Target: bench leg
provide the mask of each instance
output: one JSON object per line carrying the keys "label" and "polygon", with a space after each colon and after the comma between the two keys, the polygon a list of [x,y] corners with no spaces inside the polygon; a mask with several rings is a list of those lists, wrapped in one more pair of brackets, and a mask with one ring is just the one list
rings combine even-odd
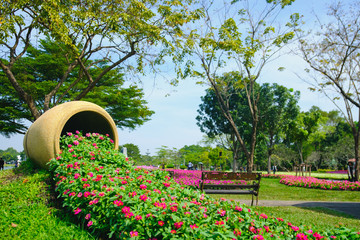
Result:
{"label": "bench leg", "polygon": [[251,206],[253,206],[254,196],[252,193],[252,197]]}

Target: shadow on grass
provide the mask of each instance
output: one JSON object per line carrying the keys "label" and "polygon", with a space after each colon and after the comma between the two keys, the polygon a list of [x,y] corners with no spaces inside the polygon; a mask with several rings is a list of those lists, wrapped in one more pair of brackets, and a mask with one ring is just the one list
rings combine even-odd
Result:
{"label": "shadow on grass", "polygon": [[305,203],[300,203],[292,205],[292,206],[301,208],[305,208],[314,211],[331,215],[354,219],[360,219],[360,202],[303,202]]}

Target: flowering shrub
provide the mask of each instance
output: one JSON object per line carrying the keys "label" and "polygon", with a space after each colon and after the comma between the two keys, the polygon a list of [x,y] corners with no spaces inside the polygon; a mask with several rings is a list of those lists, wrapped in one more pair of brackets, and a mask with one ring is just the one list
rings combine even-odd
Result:
{"label": "flowering shrub", "polygon": [[108,234],[108,238],[121,239],[280,239],[328,239],[332,238],[347,239],[360,239],[360,233],[345,228],[341,228],[321,233],[316,232],[305,226],[295,226],[279,218],[270,217],[253,211],[245,205],[237,205],[233,202],[225,201],[217,201],[195,189],[180,185],[170,178],[166,171],[156,170],[150,171],[137,167],[133,167],[125,157],[113,148],[113,143],[108,137],[97,134],[87,134],[83,136],[78,132],[61,138],[62,153],[56,158],[50,161],[50,168],[53,173],[56,184],[56,190],[63,201],[63,206],[69,209],[82,222],[89,228]]}
{"label": "flowering shrub", "polygon": [[336,171],[333,170],[325,172],[327,173],[342,174],[347,174],[347,170],[338,170]]}
{"label": "flowering shrub", "polygon": [[309,188],[317,188],[329,190],[345,190],[356,191],[360,191],[360,182],[341,181],[331,180],[325,180],[319,179],[312,177],[302,177],[286,175],[281,178],[280,183],[290,186],[304,187]]}

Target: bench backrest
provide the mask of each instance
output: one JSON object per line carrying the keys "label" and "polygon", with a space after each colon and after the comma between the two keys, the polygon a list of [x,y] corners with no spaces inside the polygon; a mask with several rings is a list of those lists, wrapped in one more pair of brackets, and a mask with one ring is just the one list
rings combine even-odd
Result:
{"label": "bench backrest", "polygon": [[246,173],[226,172],[202,172],[202,180],[259,180],[260,182],[261,177],[261,173]]}

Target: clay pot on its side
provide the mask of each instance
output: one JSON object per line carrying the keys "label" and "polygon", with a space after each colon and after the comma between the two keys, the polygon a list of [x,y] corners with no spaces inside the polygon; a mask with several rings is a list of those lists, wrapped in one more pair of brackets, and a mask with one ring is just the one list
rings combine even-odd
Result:
{"label": "clay pot on its side", "polygon": [[118,149],[118,135],[115,123],[109,114],[104,109],[97,105],[86,101],[72,101],[57,106],[47,111],[30,126],[24,138],[23,146],[27,156],[38,165],[43,168],[48,169],[47,163],[60,152],[60,137],[64,135],[68,132],[74,133],[77,130],[83,133],[92,133],[109,134],[110,138],[114,140],[114,148]]}

